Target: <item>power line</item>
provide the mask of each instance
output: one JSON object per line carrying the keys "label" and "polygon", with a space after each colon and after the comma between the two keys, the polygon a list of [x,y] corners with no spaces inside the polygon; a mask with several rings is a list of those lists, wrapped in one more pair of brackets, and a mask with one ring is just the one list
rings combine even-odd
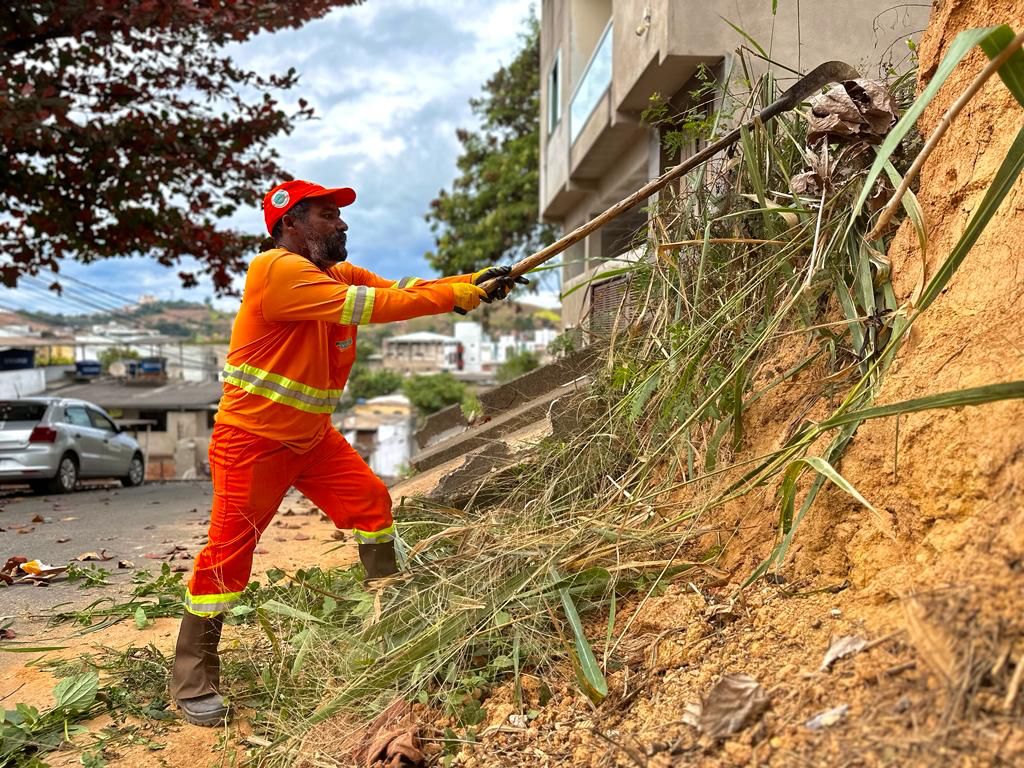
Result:
{"label": "power line", "polygon": [[[187,353],[179,349],[176,354],[172,345],[188,343],[184,338],[178,342],[151,341],[144,337],[119,341],[111,340],[110,347],[122,346],[157,347],[169,363],[200,370],[209,373],[219,373],[222,368],[215,363],[211,364],[209,358],[199,357],[191,352]],[[45,282],[35,278],[35,283],[24,283],[25,288],[41,294],[50,302],[64,301],[74,305],[94,309],[99,306],[104,313],[125,320],[134,321],[133,317],[122,312],[112,310],[73,294],[59,298],[53,295],[48,289],[35,284]],[[87,342],[73,342],[73,346],[98,346],[98,344]],[[25,308],[13,307],[12,310],[19,313],[25,313]],[[172,346],[169,353],[162,348]]]}

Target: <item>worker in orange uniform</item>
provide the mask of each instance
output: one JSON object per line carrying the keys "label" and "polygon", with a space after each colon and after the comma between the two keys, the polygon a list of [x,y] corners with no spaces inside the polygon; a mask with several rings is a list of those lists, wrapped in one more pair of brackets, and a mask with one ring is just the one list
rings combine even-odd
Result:
{"label": "worker in orange uniform", "polygon": [[[266,195],[263,205],[266,224],[276,247],[259,254],[249,265],[241,308],[235,320],[224,375],[224,391],[208,450],[214,492],[208,542],[197,557],[185,597],[185,611],[177,641],[170,691],[188,722],[208,726],[223,723],[228,711],[219,692],[219,644],[223,614],[237,602],[250,577],[254,548],[290,487],[295,487],[328,515],[337,527],[353,529],[368,580],[397,573],[390,498],[386,487],[330,422],[356,356],[357,326],[476,308],[480,302],[507,296],[517,279],[509,276],[510,267],[493,267],[476,273],[425,281],[408,277],[394,283],[346,262],[347,228],[339,209],[356,201],[351,188],[330,189],[298,179],[277,185]],[[498,287],[489,295],[478,284],[496,278]]]}

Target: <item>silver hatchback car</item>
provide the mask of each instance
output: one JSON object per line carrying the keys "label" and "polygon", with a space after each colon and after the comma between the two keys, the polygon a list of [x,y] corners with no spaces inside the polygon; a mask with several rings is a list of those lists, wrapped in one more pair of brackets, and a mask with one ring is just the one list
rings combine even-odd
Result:
{"label": "silver hatchback car", "polygon": [[136,486],[144,483],[145,467],[143,454],[137,441],[121,431],[103,409],[86,401],[52,397],[36,397],[14,400],[0,400],[0,483],[28,483],[37,493],[67,493],[74,490],[80,478],[116,478],[126,486]]}

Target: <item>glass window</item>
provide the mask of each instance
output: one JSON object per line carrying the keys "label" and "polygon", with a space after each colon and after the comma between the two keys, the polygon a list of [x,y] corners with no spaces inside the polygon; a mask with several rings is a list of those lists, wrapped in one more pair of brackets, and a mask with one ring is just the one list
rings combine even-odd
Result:
{"label": "glass window", "polygon": [[92,426],[98,429],[109,432],[115,432],[117,431],[116,427],[112,421],[104,415],[97,411],[92,409],[88,409],[88,415],[91,422]]}
{"label": "glass window", "polygon": [[84,406],[69,406],[65,408],[66,420],[67,423],[75,426],[90,427],[92,426],[89,416]]}
{"label": "glass window", "polygon": [[548,134],[552,133],[560,120],[561,112],[561,50],[557,51],[549,74],[548,85]]}
{"label": "glass window", "polygon": [[0,422],[11,422],[38,421],[42,419],[45,413],[47,407],[46,403],[27,401],[2,401],[0,404]]}
{"label": "glass window", "polygon": [[570,108],[570,125],[571,141],[574,142],[611,83],[612,77],[612,25],[610,21],[601,38],[572,97]]}

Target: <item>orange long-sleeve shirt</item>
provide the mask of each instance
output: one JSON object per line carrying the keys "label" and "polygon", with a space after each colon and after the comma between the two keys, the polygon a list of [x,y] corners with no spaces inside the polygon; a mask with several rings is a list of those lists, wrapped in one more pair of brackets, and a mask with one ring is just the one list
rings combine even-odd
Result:
{"label": "orange long-sleeve shirt", "polygon": [[331,418],[355,360],[357,328],[360,324],[388,322],[453,311],[454,295],[450,283],[472,281],[471,274],[426,281],[407,277],[395,283],[349,263],[341,263],[324,272],[300,255],[278,248],[259,254],[249,265],[240,312],[235,319],[224,375],[224,391],[216,421],[283,443],[300,454],[314,446],[331,426]]}

